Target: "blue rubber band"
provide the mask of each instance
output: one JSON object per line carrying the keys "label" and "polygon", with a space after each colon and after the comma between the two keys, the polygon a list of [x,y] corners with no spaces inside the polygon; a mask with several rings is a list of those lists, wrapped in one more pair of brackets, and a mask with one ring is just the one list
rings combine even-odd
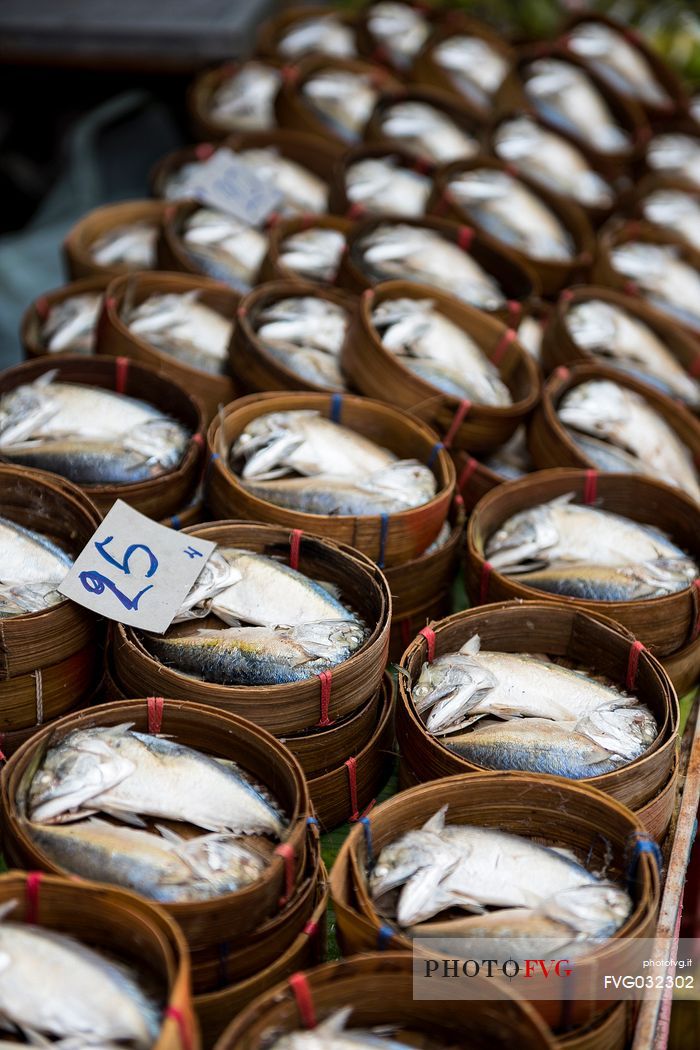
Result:
{"label": "blue rubber band", "polygon": [[380,545],[378,561],[377,563],[380,568],[384,568],[385,560],[386,545],[389,528],[389,515],[383,512],[380,516],[381,521],[380,528]]}
{"label": "blue rubber band", "polygon": [[663,866],[663,860],[661,850],[657,843],[646,834],[639,832],[634,832],[630,837],[628,844],[627,882],[629,887],[633,884],[636,878],[639,861],[643,854],[654,856],[659,874],[661,877]]}
{"label": "blue rubber band", "polygon": [[219,459],[220,458],[218,453],[214,452],[212,452],[210,458],[210,462],[212,462]]}
{"label": "blue rubber band", "polygon": [[359,822],[363,827],[368,861],[370,868],[374,863],[374,855],[372,839],[371,824],[368,817],[365,816],[360,818]]}
{"label": "blue rubber band", "polygon": [[444,449],[444,444],[441,442],[437,442],[433,447],[429,455],[427,462],[427,466],[431,469],[434,465],[440,452]]}
{"label": "blue rubber band", "polygon": [[382,925],[378,931],[377,942],[377,948],[380,952],[386,950],[391,939],[393,938],[394,932],[390,926]]}
{"label": "blue rubber band", "polygon": [[343,401],[343,396],[340,394],[333,394],[331,401],[331,409],[330,418],[333,423],[340,423]]}
{"label": "blue rubber band", "polygon": [[312,816],[308,816],[306,822],[308,826],[312,826],[319,827],[319,823],[316,817]]}
{"label": "blue rubber band", "polygon": [[175,529],[180,530],[182,526],[181,520],[179,514],[174,514],[171,518],[171,526]]}

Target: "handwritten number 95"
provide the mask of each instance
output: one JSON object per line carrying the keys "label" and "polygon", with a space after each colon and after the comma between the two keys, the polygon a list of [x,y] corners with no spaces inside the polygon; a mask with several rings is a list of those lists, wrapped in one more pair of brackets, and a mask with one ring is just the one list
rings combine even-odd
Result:
{"label": "handwritten number 95", "polygon": [[[120,590],[113,581],[95,569],[79,573],[80,584],[90,593],[101,595],[106,589],[112,592],[124,607],[130,610],[137,610],[140,599],[149,590],[153,588],[153,584],[149,584],[131,598]],[[132,544],[127,548],[121,561],[114,557],[104,548],[115,538],[110,536],[102,541],[95,541],[94,546],[103,559],[117,568],[126,575],[131,575],[130,560],[136,551],[143,551],[148,559],[149,565],[144,574],[145,578],[151,578],[158,569],[158,559],[146,544]]]}

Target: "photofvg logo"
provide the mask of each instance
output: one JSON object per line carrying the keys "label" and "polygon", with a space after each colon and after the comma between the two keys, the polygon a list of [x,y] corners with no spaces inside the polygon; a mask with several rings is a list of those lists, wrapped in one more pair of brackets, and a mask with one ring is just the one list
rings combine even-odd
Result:
{"label": "photofvg logo", "polygon": [[530,1000],[561,1000],[608,1001],[677,998],[700,1000],[700,939],[684,939],[674,943],[672,939],[614,938],[605,944],[591,943],[576,935],[572,937],[542,938],[429,937],[413,939],[413,998],[419,1000],[496,999],[511,990]]}

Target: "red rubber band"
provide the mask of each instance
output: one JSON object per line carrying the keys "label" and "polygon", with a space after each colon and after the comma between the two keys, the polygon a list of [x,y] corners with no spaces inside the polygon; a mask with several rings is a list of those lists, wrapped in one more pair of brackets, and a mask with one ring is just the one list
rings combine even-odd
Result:
{"label": "red rubber band", "polygon": [[317,1025],[316,1014],[311,989],[306,976],[299,971],[288,978],[288,983],[295,999],[301,1023],[305,1029],[314,1029]]}
{"label": "red rubber band", "polygon": [[26,908],[26,922],[33,925],[38,923],[39,895],[41,882],[43,878],[43,872],[34,871],[27,874],[25,886]]}
{"label": "red rubber band", "polygon": [[151,734],[159,734],[162,728],[164,701],[162,697],[151,696],[147,698],[148,726],[148,732]]}
{"label": "red rubber band", "polygon": [[688,372],[692,377],[696,378],[700,378],[700,355],[697,355],[693,360],[688,368]]}
{"label": "red rubber band", "polygon": [[200,432],[193,434],[191,441],[202,449],[204,446],[204,435]]}
{"label": "red rubber band", "polygon": [[292,569],[297,570],[299,565],[300,544],[303,533],[303,530],[299,529],[293,529],[290,533],[290,545],[289,564]]}
{"label": "red rubber band", "polygon": [[460,402],[446,436],[443,440],[443,444],[446,449],[450,448],[462,424],[472,407],[472,401],[465,399]]}
{"label": "red rubber band", "polygon": [[387,49],[382,45],[377,45],[372,52],[370,57],[372,61],[382,64],[390,64],[391,60]]}
{"label": "red rubber band", "polygon": [[247,307],[242,304],[237,307],[237,314],[238,318],[242,320],[246,317],[247,313]]}
{"label": "red rubber band", "polygon": [[281,73],[283,79],[286,83],[293,84],[298,76],[298,67],[291,65],[287,65],[282,68]]}
{"label": "red rubber band", "polygon": [[194,152],[197,160],[204,161],[210,158],[214,154],[216,147],[210,143],[200,143],[195,148]]}
{"label": "red rubber band", "polygon": [[35,311],[41,320],[44,320],[48,314],[49,310],[49,304],[46,296],[43,295],[36,299],[34,305]]}
{"label": "red rubber band", "polygon": [[474,236],[474,231],[471,227],[463,226],[459,229],[457,241],[460,248],[466,252],[469,252]]}
{"label": "red rubber band", "polygon": [[319,927],[318,923],[310,919],[306,924],[302,931],[302,933],[311,939],[315,937],[318,933]]}
{"label": "red rubber band", "polygon": [[469,457],[459,476],[457,483],[457,487],[460,493],[463,493],[469,481],[479,465],[477,460],[473,457]]}
{"label": "red rubber band", "polygon": [[565,303],[569,302],[573,299],[574,295],[573,291],[570,289],[564,289],[561,293],[559,297],[559,301]]}
{"label": "red rubber band", "polygon": [[347,770],[352,814],[349,818],[350,822],[356,822],[359,818],[359,810],[357,790],[357,761],[355,757],[350,757],[344,764]]}
{"label": "red rubber band", "polygon": [[645,646],[639,641],[635,639],[630,648],[626,680],[626,689],[631,692],[635,688],[640,654],[645,650]]}
{"label": "red rubber band", "polygon": [[293,847],[288,843],[282,843],[273,851],[282,858],[284,862],[285,874],[285,892],[278,905],[282,907],[287,903],[293,894],[295,881],[295,856]]}
{"label": "red rubber band", "polygon": [[632,297],[639,297],[640,293],[638,285],[634,282],[630,280],[624,282],[623,289],[624,293]]}
{"label": "red rubber band", "polygon": [[318,677],[320,682],[320,708],[321,714],[320,721],[317,723],[318,727],[326,727],[331,725],[332,721],[329,716],[332,680],[332,671],[328,670],[319,673]]}
{"label": "red rubber band", "polygon": [[587,470],[584,483],[583,500],[586,505],[590,505],[594,503],[597,497],[597,484],[598,474],[596,470]]}
{"label": "red rubber band", "polygon": [[517,327],[521,318],[523,310],[522,303],[517,300],[508,300],[507,303],[508,312],[507,317],[507,323],[509,327]]}
{"label": "red rubber band", "polygon": [[192,1044],[191,1031],[190,1033],[188,1021],[184,1013],[177,1006],[168,1006],[164,1012],[164,1016],[175,1021],[178,1027],[182,1050],[191,1050]]}
{"label": "red rubber band", "polygon": [[498,367],[501,363],[504,356],[510,346],[517,338],[517,332],[512,328],[508,328],[501,336],[491,356],[492,363]]}
{"label": "red rubber band", "polygon": [[563,380],[567,380],[570,376],[570,369],[564,365],[559,365],[555,370],[555,374],[559,379]]}
{"label": "red rubber band", "polygon": [[427,626],[418,633],[426,639],[427,643],[427,647],[428,663],[432,663],[435,656],[435,643],[436,639],[435,632],[431,627]]}
{"label": "red rubber band", "polygon": [[365,215],[367,210],[364,205],[358,202],[355,202],[350,205],[346,212],[346,218],[352,221],[356,220]]}
{"label": "red rubber band", "polygon": [[120,356],[115,359],[115,391],[119,394],[123,394],[126,389],[128,371],[130,362],[128,358]]}
{"label": "red rubber band", "polygon": [[493,570],[493,567],[490,562],[485,561],[482,566],[479,591],[479,604],[485,604],[487,601],[490,577]]}

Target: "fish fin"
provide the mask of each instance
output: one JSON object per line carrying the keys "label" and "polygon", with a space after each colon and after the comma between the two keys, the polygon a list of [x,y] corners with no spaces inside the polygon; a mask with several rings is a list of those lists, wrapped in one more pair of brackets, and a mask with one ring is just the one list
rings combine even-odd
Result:
{"label": "fish fin", "polygon": [[321,1035],[329,1037],[339,1034],[345,1029],[348,1021],[353,1011],[353,1006],[348,1006],[335,1011],[320,1024],[317,1027],[315,1031],[317,1035]]}
{"label": "fish fin", "polygon": [[314,582],[333,597],[340,601],[343,592],[339,586],[329,581],[319,580],[314,580]]}
{"label": "fish fin", "polygon": [[147,828],[147,823],[135,813],[114,808],[102,805],[100,808],[100,812],[129,825],[138,828]]}
{"label": "fish fin", "polygon": [[445,804],[424,824],[421,830],[438,834],[443,831],[445,824],[445,817],[449,804]]}
{"label": "fish fin", "polygon": [[552,846],[548,847],[551,851],[578,865],[581,863],[575,853],[571,850],[565,847],[557,846]]}
{"label": "fish fin", "polygon": [[481,641],[478,633],[472,636],[460,649],[459,652],[466,655],[475,655],[479,653],[481,646]]}
{"label": "fish fin", "polygon": [[0,922],[16,907],[18,903],[17,899],[12,899],[7,901],[0,905]]}
{"label": "fish fin", "polygon": [[155,827],[163,838],[174,845],[182,845],[186,840],[170,828],[160,824],[156,824]]}

